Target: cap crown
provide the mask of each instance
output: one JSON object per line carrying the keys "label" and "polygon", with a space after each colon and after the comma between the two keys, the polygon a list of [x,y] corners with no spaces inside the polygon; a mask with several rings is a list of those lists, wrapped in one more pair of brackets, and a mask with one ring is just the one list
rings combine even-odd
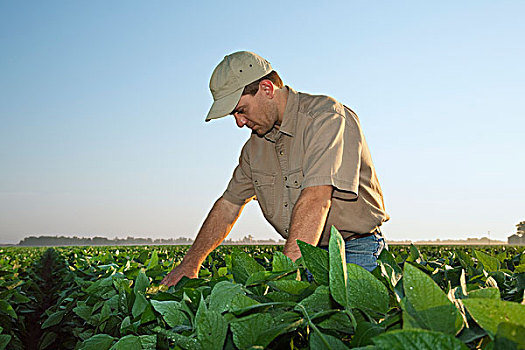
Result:
{"label": "cap crown", "polygon": [[272,71],[270,63],[258,55],[254,53],[246,51],[240,51],[226,56],[215,69],[210,80],[210,89],[215,101],[233,93],[251,83],[261,78]]}

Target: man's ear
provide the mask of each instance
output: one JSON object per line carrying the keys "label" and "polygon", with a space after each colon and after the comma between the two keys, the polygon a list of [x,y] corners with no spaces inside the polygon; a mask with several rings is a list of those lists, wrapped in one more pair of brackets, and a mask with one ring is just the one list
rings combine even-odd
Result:
{"label": "man's ear", "polygon": [[271,81],[267,79],[263,80],[259,83],[259,89],[263,94],[263,95],[269,97],[267,98],[273,99],[274,95],[274,89],[275,87]]}

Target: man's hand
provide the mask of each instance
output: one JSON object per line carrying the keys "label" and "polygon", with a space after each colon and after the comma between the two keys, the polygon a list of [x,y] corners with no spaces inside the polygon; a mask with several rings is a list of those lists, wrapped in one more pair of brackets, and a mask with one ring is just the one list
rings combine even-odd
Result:
{"label": "man's hand", "polygon": [[297,239],[313,245],[317,245],[322,233],[331,205],[331,200],[333,189],[332,185],[324,185],[320,186],[314,186],[303,189],[299,198],[293,209],[289,235],[284,247],[283,253],[294,261],[301,257],[301,253],[296,242]]}
{"label": "man's hand", "polygon": [[239,205],[232,203],[221,197],[215,203],[204,222],[193,244],[188,251],[180,265],[176,267],[163,279],[161,283],[170,286],[177,284],[183,276],[194,278],[198,277],[198,272],[202,263],[208,255],[214,249],[225,239],[242,211],[245,204]]}
{"label": "man's hand", "polygon": [[174,286],[185,276],[189,278],[197,278],[199,269],[191,268],[187,267],[183,264],[179,264],[181,265],[176,266],[172,271],[167,274],[161,282],[161,284],[168,286]]}

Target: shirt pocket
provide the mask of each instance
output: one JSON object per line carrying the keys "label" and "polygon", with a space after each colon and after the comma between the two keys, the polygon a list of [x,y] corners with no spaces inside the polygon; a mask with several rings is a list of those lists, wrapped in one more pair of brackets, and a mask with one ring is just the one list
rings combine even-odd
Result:
{"label": "shirt pocket", "polygon": [[294,206],[297,201],[299,197],[302,190],[302,186],[304,177],[303,173],[302,168],[291,171],[285,177],[285,185],[288,195],[290,201]]}
{"label": "shirt pocket", "polygon": [[273,217],[274,213],[275,201],[275,175],[264,174],[252,172],[252,179],[257,199],[265,217]]}

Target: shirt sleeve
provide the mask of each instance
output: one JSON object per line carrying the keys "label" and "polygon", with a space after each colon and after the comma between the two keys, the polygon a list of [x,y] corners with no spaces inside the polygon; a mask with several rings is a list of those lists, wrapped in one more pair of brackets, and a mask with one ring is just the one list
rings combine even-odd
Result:
{"label": "shirt sleeve", "polygon": [[363,136],[357,119],[350,113],[344,115],[334,112],[330,112],[317,116],[308,128],[305,137],[305,155],[303,165],[303,171],[304,175],[303,188],[312,186],[327,185],[334,186],[334,197],[346,200],[357,200],[358,192],[362,150],[363,146]]}
{"label": "shirt sleeve", "polygon": [[226,190],[223,194],[223,198],[234,204],[243,205],[252,199],[255,195],[255,190],[252,182],[249,155],[248,149],[249,149],[250,140],[248,140],[243,147],[239,159],[239,163],[235,169]]}

